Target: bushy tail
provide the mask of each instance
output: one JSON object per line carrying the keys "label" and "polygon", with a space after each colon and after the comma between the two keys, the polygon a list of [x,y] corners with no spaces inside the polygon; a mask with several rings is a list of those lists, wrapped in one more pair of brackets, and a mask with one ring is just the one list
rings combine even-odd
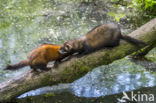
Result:
{"label": "bushy tail", "polygon": [[29,60],[24,60],[16,64],[12,65],[8,65],[5,69],[6,70],[15,70],[29,65]]}
{"label": "bushy tail", "polygon": [[143,41],[135,39],[129,36],[125,35],[121,35],[121,39],[123,39],[127,41],[132,43],[140,45],[139,44],[143,45],[145,45],[147,44],[143,42]]}

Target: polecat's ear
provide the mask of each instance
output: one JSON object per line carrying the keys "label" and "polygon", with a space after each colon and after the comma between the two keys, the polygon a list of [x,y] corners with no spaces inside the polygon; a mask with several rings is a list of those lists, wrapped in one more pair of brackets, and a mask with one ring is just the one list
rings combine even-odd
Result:
{"label": "polecat's ear", "polygon": [[67,41],[62,44],[65,45],[68,43],[68,42]]}
{"label": "polecat's ear", "polygon": [[67,43],[65,49],[68,51],[72,49],[72,45],[68,44]]}

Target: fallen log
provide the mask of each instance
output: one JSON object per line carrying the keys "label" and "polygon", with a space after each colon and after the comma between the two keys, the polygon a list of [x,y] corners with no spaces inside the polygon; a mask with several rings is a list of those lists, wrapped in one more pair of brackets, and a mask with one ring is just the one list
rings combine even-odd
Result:
{"label": "fallen log", "polygon": [[[59,83],[68,83],[72,82],[77,79],[81,77],[94,68],[105,64],[108,64],[114,61],[115,60],[122,58],[144,47],[142,46],[137,46],[129,43],[125,41],[121,41],[120,44],[120,46],[115,47],[111,49],[104,49],[84,56],[80,58],[74,57],[71,59],[60,64],[59,65],[59,66],[48,71],[44,71],[40,73],[38,72],[34,72],[30,70],[19,76],[11,79],[0,84],[0,101],[9,101],[9,100],[18,96],[30,90],[39,88],[45,86],[51,85],[55,85]],[[154,19],[153,19],[149,22],[133,32],[129,34],[132,37],[143,41],[149,45],[156,43],[156,18]]]}

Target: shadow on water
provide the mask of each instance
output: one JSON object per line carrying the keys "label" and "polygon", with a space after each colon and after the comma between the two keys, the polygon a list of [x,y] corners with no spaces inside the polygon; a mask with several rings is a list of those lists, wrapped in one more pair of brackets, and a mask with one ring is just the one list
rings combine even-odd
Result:
{"label": "shadow on water", "polygon": [[[130,16],[131,13],[129,9],[120,5],[119,7],[115,6],[110,2],[106,0],[102,2],[101,0],[95,2],[91,2],[87,3],[78,1],[66,0],[38,0],[12,0],[8,1],[4,0],[0,0],[0,65],[0,82],[19,75],[29,69],[29,67],[24,68],[16,71],[4,71],[3,68],[8,64],[13,64],[25,59],[26,59],[28,52],[43,43],[48,43],[61,45],[65,41],[75,38],[79,37],[83,35],[96,26],[108,22],[115,22],[119,24],[123,33],[127,34],[135,29],[131,23],[126,16]],[[152,62],[131,60],[124,58],[120,60],[115,61],[111,64],[98,67],[81,78],[77,80],[70,84],[63,84],[56,86],[49,87],[45,87],[40,89],[34,90],[20,96],[19,99],[28,96],[34,96],[27,100],[37,101],[37,103],[44,103],[38,101],[54,101],[58,103],[60,102],[57,100],[64,101],[68,101],[65,103],[81,103],[83,101],[87,101],[84,103],[97,103],[101,102],[106,101],[105,103],[111,102],[117,99],[119,94],[119,98],[121,98],[119,93],[125,91],[133,91],[142,87],[146,87],[144,92],[146,93],[146,88],[148,91],[148,87],[155,88],[156,82],[156,73],[154,69],[156,68],[155,64],[156,62],[156,51],[154,48],[147,56]],[[153,93],[152,89],[149,88],[149,92]],[[152,71],[146,68],[152,68],[153,72]],[[35,96],[40,94],[42,96]],[[121,19],[121,22],[118,20]],[[138,66],[138,62],[140,63]]]}

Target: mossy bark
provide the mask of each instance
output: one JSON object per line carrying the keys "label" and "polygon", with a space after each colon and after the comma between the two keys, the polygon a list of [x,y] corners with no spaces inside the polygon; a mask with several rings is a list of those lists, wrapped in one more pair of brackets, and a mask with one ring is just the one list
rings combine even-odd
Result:
{"label": "mossy bark", "polygon": [[[49,85],[54,85],[60,83],[68,83],[72,82],[77,79],[81,77],[94,68],[105,64],[108,64],[114,61],[115,60],[122,58],[144,47],[131,44],[127,42],[121,40],[120,44],[121,45],[116,47],[108,49],[104,49],[78,58],[76,57],[71,58],[71,59],[60,64],[59,65],[59,66],[48,71],[38,72],[34,72],[30,70],[19,76],[11,79],[0,84],[0,101],[7,101],[18,96],[23,93],[30,90]],[[132,37],[143,41],[149,45],[156,43],[156,18],[149,22],[133,32],[129,34]]]}
{"label": "mossy bark", "polygon": [[154,48],[155,46],[156,48],[156,43],[149,45],[144,48],[139,50],[139,51],[136,52],[131,55],[132,58],[136,58],[143,57],[147,54],[148,54],[148,52]]}

